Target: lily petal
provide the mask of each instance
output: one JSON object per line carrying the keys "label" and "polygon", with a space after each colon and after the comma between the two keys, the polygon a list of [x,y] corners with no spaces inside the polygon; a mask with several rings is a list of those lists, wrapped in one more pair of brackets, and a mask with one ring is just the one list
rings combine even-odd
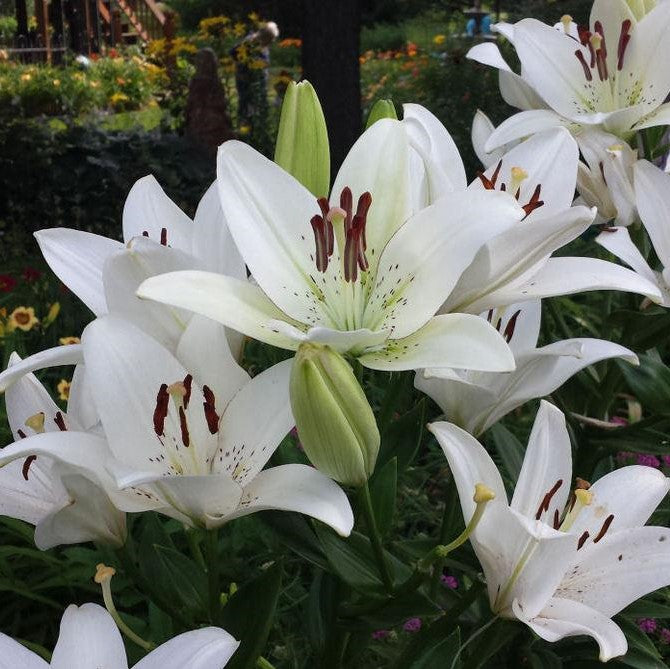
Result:
{"label": "lily petal", "polygon": [[[288,388],[290,374],[293,360],[289,359],[274,365],[249,381],[235,396],[225,409],[220,425],[218,450],[213,462],[213,472],[225,472],[243,487],[250,482],[261,470],[284,438],[295,424],[291,409]],[[263,412],[259,414],[259,398],[264,398]]]}
{"label": "lily petal", "polygon": [[586,546],[580,551],[578,563],[569,571],[557,591],[556,596],[577,601],[598,611],[605,616],[611,617],[636,600],[670,583],[670,531],[664,527],[635,527],[607,535],[599,544]]}
{"label": "lily petal", "polygon": [[650,237],[655,250],[664,267],[670,267],[670,176],[647,161],[639,161],[634,167],[634,176],[637,207],[642,221]]}
{"label": "lily petal", "polygon": [[486,296],[485,302],[479,302],[469,307],[480,311],[486,308],[539,297],[548,297],[597,290],[617,290],[642,294],[656,302],[663,300],[657,286],[638,274],[620,266],[600,259],[581,257],[552,257],[528,279],[509,285]]}
{"label": "lily petal", "polygon": [[71,344],[73,345],[60,346],[45,350],[27,357],[13,365],[0,374],[0,392],[4,392],[8,387],[22,377],[31,372],[50,367],[68,365],[76,365],[83,362],[83,350],[81,344]]}
{"label": "lily petal", "polygon": [[219,149],[217,161],[217,180],[222,208],[237,247],[258,284],[271,300],[291,317],[303,322],[310,322],[312,305],[320,314],[321,304],[316,298],[311,302],[305,299],[305,292],[313,293],[313,282],[308,276],[316,274],[314,238],[309,220],[320,211],[316,198],[303,186],[289,174],[246,144],[233,140],[224,143]]}
{"label": "lily petal", "polygon": [[641,119],[634,127],[634,130],[637,131],[642,129],[664,125],[670,125],[670,103],[664,103],[655,110]]}
{"label": "lily petal", "polygon": [[542,520],[551,526],[554,518],[558,518],[562,512],[571,490],[572,468],[572,457],[570,440],[567,430],[563,413],[551,404],[543,400],[537,413],[530,436],[527,449],[511,503],[510,507],[530,519]]}
{"label": "lily petal", "polygon": [[465,170],[460,154],[452,137],[439,120],[421,105],[406,103],[403,107],[403,119],[402,124],[408,134],[411,148],[418,154],[421,164],[417,166],[421,170],[412,170],[412,177],[416,176],[427,184],[428,191],[421,205],[428,206],[444,194],[452,191],[465,189],[467,184]]}
{"label": "lily petal", "polygon": [[514,368],[514,357],[508,346],[498,332],[488,323],[477,316],[465,314],[447,314],[434,317],[427,324],[410,336],[389,341],[384,349],[366,353],[359,357],[360,362],[367,367],[386,371],[416,369],[428,367],[444,367],[491,371],[509,371]]}
{"label": "lily petal", "polygon": [[474,150],[478,158],[484,167],[488,168],[498,163],[506,151],[506,147],[502,147],[489,152],[486,151],[484,147],[488,139],[495,129],[495,127],[488,117],[482,111],[478,109],[475,114],[472,125],[471,134],[471,139]]}
{"label": "lily petal", "polygon": [[272,321],[292,321],[287,315],[280,311],[259,287],[247,281],[208,272],[186,271],[166,274],[149,278],[141,284],[137,291],[138,296],[190,310],[207,317],[254,338],[279,347],[295,350],[300,342],[272,329]]}
{"label": "lily petal", "polygon": [[312,467],[300,464],[290,464],[270,468],[257,475],[245,489],[240,510],[234,515],[239,516],[263,510],[274,509],[299,512],[317,519],[333,528],[340,536],[349,536],[353,526],[353,513],[346,495],[336,483]]}
{"label": "lily petal", "polygon": [[165,237],[165,245],[190,253],[192,245],[193,223],[189,217],[168,197],[153,175],[148,175],[137,180],[131,189],[125,201],[123,212],[123,238],[126,243],[135,237],[145,236],[160,244]]}
{"label": "lily petal", "polygon": [[501,192],[468,190],[448,194],[410,219],[394,236],[385,249],[380,260],[380,269],[370,293],[364,318],[365,324],[373,330],[393,329],[393,337],[400,338],[409,335],[428,322],[449,295],[484,243],[519,224],[525,213],[512,196]]}
{"label": "lily petal", "polygon": [[206,192],[200,201],[196,211],[194,221],[192,254],[199,260],[199,269],[225,274],[242,280],[247,278],[246,267],[242,258],[236,246],[221,206],[216,180]]}
{"label": "lily petal", "polygon": [[35,236],[45,260],[56,275],[96,316],[108,312],[104,291],[102,272],[105,261],[113,254],[124,247],[120,242],[87,232],[62,228],[39,230]]}
{"label": "lily petal", "polygon": [[582,508],[571,527],[570,532],[579,536],[585,531],[589,531],[589,538],[585,544],[585,548],[605,532],[609,534],[628,528],[644,525],[670,489],[670,479],[657,469],[645,466],[631,465],[613,471],[596,481],[589,489],[593,496],[591,504]]}
{"label": "lily petal", "polygon": [[7,635],[0,633],[0,669],[49,669],[50,665],[37,654],[29,650],[24,646]]}
{"label": "lily petal", "polygon": [[625,654],[628,648],[626,637],[618,626],[608,617],[591,608],[572,600],[557,598],[552,598],[540,614],[530,619],[525,618],[522,610],[516,609],[517,617],[524,622],[543,639],[552,642],[571,636],[588,635],[594,638],[598,644],[600,651],[600,661],[605,662],[611,659]]}
{"label": "lily petal", "polygon": [[599,234],[595,241],[632,268],[641,276],[651,283],[657,283],[656,275],[633,242],[627,229],[620,226],[614,229],[608,229]]}
{"label": "lily petal", "polygon": [[157,648],[135,665],[132,669],[182,669],[187,666],[191,669],[222,669],[240,645],[232,636],[220,628],[209,627],[184,633],[174,637]]}
{"label": "lily petal", "polygon": [[542,131],[562,126],[571,127],[571,122],[550,109],[532,109],[518,113],[509,117],[498,126],[490,136],[484,147],[487,152]]}
{"label": "lily petal", "polygon": [[110,614],[97,604],[88,603],[78,607],[72,604],[67,608],[61,620],[60,634],[52,656],[51,669],[91,669],[91,667],[111,667],[124,669],[128,667],[125,649],[120,633]]}

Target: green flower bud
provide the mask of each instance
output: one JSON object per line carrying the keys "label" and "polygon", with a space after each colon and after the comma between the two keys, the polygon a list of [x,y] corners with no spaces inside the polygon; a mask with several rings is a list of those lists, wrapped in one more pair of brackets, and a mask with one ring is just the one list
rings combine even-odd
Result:
{"label": "green flower bud", "polygon": [[381,119],[388,118],[395,120],[398,118],[393,101],[389,99],[380,99],[375,102],[369,114],[366,126],[366,129],[373,125],[377,121]]}
{"label": "green flower bud", "polygon": [[315,90],[309,82],[304,81],[299,83],[291,82],[287,88],[282,107],[274,159],[277,164],[293,176],[317,197],[327,197],[330,185],[330,157],[328,136],[325,118]]}
{"label": "green flower bud", "polygon": [[302,343],[298,350],[293,363],[290,382],[291,404],[300,440],[309,459],[316,468],[340,483],[357,487],[363,485],[373,472],[380,444],[380,436],[372,410],[363,391],[347,361],[338,353],[328,346],[311,343]]}

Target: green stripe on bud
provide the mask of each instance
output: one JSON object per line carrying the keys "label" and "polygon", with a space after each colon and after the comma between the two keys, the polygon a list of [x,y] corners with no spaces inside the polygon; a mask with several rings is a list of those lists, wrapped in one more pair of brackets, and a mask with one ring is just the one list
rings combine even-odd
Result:
{"label": "green stripe on bud", "polygon": [[393,101],[389,99],[380,99],[375,102],[369,114],[366,126],[366,130],[373,125],[376,121],[387,118],[395,120],[398,119],[395,107]]}
{"label": "green stripe on bud", "polygon": [[317,197],[327,197],[330,186],[330,157],[328,136],[325,118],[315,90],[309,82],[304,81],[299,83],[291,82],[287,88],[282,107],[274,159],[277,164],[293,176]]}
{"label": "green stripe on bud", "polygon": [[347,361],[338,353],[328,346],[304,342],[297,351],[292,368],[290,383],[291,404],[300,440],[309,459],[317,469],[340,483],[357,487],[363,485],[373,472],[380,444],[380,436],[372,410],[363,391]]}

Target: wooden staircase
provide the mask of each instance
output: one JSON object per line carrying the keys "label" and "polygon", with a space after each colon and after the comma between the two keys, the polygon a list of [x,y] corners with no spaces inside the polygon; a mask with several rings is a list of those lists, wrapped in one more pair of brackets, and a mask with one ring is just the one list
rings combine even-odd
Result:
{"label": "wooden staircase", "polygon": [[129,44],[140,42],[146,43],[154,39],[170,36],[173,31],[173,26],[170,15],[163,12],[154,0],[97,0],[97,6],[100,19],[108,33],[110,46],[122,43]]}

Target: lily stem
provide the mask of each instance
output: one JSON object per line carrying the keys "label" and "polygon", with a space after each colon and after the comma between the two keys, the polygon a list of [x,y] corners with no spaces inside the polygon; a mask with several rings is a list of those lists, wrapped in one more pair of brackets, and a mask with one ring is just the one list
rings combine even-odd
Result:
{"label": "lily stem", "polygon": [[[447,540],[449,531],[453,518],[453,510],[456,503],[456,486],[454,481],[452,481],[447,498],[445,502],[441,524],[439,535],[439,540],[438,545],[444,545]],[[437,594],[444,565],[444,559],[440,559],[435,563],[430,586],[430,598],[434,600]]]}
{"label": "lily stem", "polygon": [[377,562],[381,578],[386,590],[389,594],[393,594],[393,583],[379,532],[374,514],[368,482],[366,481],[364,485],[361,489],[361,500],[369,537]]}
{"label": "lily stem", "polygon": [[256,669],[275,669],[274,665],[269,662],[268,660],[261,656],[257,659],[256,664]]}
{"label": "lily stem", "polygon": [[220,608],[220,592],[219,569],[218,538],[218,529],[213,529],[206,532],[207,569],[208,579],[210,618],[213,624],[217,621]]}

